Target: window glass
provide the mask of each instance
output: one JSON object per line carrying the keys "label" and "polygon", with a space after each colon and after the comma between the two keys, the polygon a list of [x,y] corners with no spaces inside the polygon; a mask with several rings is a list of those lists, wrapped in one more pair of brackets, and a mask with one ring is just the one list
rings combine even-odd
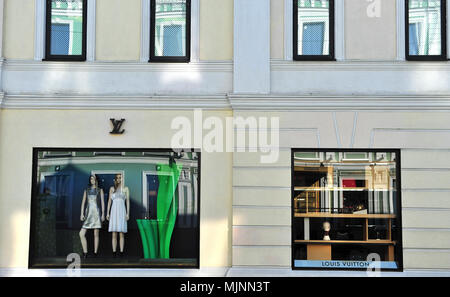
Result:
{"label": "window glass", "polygon": [[443,54],[442,49],[442,41],[443,29],[441,21],[442,13],[442,9],[441,5],[443,4],[441,0],[408,0],[408,21],[409,35],[408,33],[409,41],[409,55],[418,56],[426,56],[433,55],[438,56]]}
{"label": "window glass", "polygon": [[34,179],[32,202],[32,214],[30,252],[30,266],[40,268],[57,268],[68,267],[67,259],[74,259],[73,254],[80,259],[82,268],[103,267],[198,267],[199,255],[199,228],[198,197],[199,170],[198,165],[200,154],[195,152],[178,154],[168,151],[121,151],[104,149],[101,153],[87,150],[75,150],[71,152],[48,149],[34,149]]}
{"label": "window glass", "polygon": [[367,269],[374,259],[378,268],[397,270],[401,268],[401,239],[400,214],[397,196],[397,159],[399,152],[351,152],[319,151],[317,160],[305,157],[315,152],[293,150],[293,202],[293,269],[309,268]]}
{"label": "window glass", "polygon": [[327,0],[294,0],[294,19],[297,30],[295,33],[296,40],[294,40],[295,56],[325,56],[330,55],[330,46],[332,46],[330,38],[330,34],[333,34],[330,18],[331,1]]}
{"label": "window glass", "polygon": [[152,14],[154,18],[153,39],[154,48],[153,57],[183,57],[187,56],[187,53],[188,23],[187,15],[188,11],[188,0],[154,0],[154,13]]}
{"label": "window glass", "polygon": [[85,8],[83,0],[54,0],[47,2],[51,5],[49,13],[50,15],[49,19],[50,23],[49,30],[50,30],[48,38],[50,39],[48,53],[51,56],[79,56],[83,54],[84,32],[83,20],[84,14],[83,12]]}

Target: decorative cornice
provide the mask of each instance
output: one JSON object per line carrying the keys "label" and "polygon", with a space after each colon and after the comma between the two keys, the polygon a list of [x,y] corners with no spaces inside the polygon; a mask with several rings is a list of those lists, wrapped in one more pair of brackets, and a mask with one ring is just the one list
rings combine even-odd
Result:
{"label": "decorative cornice", "polygon": [[2,107],[6,109],[90,109],[94,110],[103,109],[119,109],[123,110],[148,109],[154,110],[167,109],[193,109],[197,108],[204,109],[231,109],[228,101],[226,95],[204,95],[190,96],[178,95],[168,96],[164,95],[142,96],[122,96],[114,95],[108,96],[104,95],[98,96],[72,95],[64,95],[10,94],[7,93],[3,101]]}
{"label": "decorative cornice", "polygon": [[191,110],[196,108],[203,109],[231,110],[294,111],[350,111],[357,110],[380,111],[450,111],[450,95],[415,95],[363,96],[357,95],[335,96],[282,95],[273,94],[269,95],[247,94],[192,95],[155,95],[143,96],[137,95],[133,96],[121,95],[75,95],[43,94],[6,94],[0,93],[0,108],[9,109],[77,109],[106,110],[110,109],[133,110],[174,110],[178,109]]}
{"label": "decorative cornice", "polygon": [[319,96],[297,95],[250,95],[232,94],[228,96],[232,110],[313,110],[317,111],[336,110],[433,110],[450,110],[450,95],[422,95],[400,96],[396,95],[384,96],[360,96],[356,95],[338,96]]}
{"label": "decorative cornice", "polygon": [[54,71],[77,72],[198,72],[202,71],[207,72],[233,72],[233,65],[232,61],[206,61],[186,63],[163,63],[133,62],[126,61],[122,62],[69,62],[38,61],[28,60],[10,60],[6,59],[4,65],[4,69],[7,71]]}
{"label": "decorative cornice", "polygon": [[319,72],[326,71],[331,71],[335,72],[344,71],[363,71],[367,72],[374,71],[450,71],[450,61],[434,62],[427,62],[419,61],[421,62],[407,61],[353,61],[349,60],[345,61],[307,61],[309,62],[301,61],[292,61],[273,59],[271,62],[271,71],[298,71],[302,72],[309,71]]}

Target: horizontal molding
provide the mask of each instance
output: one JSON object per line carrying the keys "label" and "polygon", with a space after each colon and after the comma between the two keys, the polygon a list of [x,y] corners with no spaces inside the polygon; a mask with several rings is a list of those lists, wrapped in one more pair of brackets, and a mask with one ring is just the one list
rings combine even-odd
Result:
{"label": "horizontal molding", "polygon": [[416,188],[402,187],[402,192],[450,192],[450,188]]}
{"label": "horizontal molding", "polygon": [[400,169],[403,171],[418,171],[422,172],[422,171],[426,172],[441,171],[445,172],[450,171],[450,168],[404,168],[404,167]]}
{"label": "horizontal molding", "polygon": [[[201,94],[197,95],[169,94],[136,95],[118,94],[100,94],[96,95],[74,94],[46,94],[5,92],[1,108],[44,109],[71,109],[75,108],[98,109],[183,109],[205,108],[210,109],[224,109],[262,111],[344,111],[358,110],[377,111],[450,111],[450,95],[437,95],[433,96],[427,95],[419,96],[415,95],[369,96],[358,96],[354,95],[342,96],[282,95],[273,94],[269,95],[241,94]],[[298,129],[287,129],[281,128],[280,131],[316,131],[312,128]]]}
{"label": "horizontal molding", "polygon": [[225,95],[221,95],[211,96],[207,95],[185,96],[179,96],[175,95],[171,96],[129,96],[105,95],[97,96],[75,95],[39,95],[7,94],[4,98],[1,107],[5,109],[82,109],[86,108],[91,109],[118,109],[122,110],[127,109],[192,109],[196,108],[209,109],[230,109],[230,106]]}
{"label": "horizontal molding", "polygon": [[450,110],[450,95],[395,95],[371,96],[351,95],[339,96],[295,95],[251,95],[231,94],[228,96],[232,108],[238,110],[284,110],[289,109],[330,111],[339,110],[403,110],[407,111],[416,110]]}
{"label": "horizontal molding", "polygon": [[401,229],[404,231],[420,231],[427,232],[431,231],[446,232],[450,232],[450,228],[429,228],[423,227],[425,228],[411,227],[406,227]]}
{"label": "horizontal molding", "polygon": [[406,252],[439,252],[450,253],[450,248],[403,248],[403,251]]}
{"label": "horizontal molding", "polygon": [[134,61],[118,61],[110,62],[106,61],[84,62],[68,62],[46,61],[20,60],[12,60],[6,59],[4,63],[4,71],[51,71],[78,72],[187,72],[191,71],[218,72],[233,72],[233,65],[232,61],[205,61],[185,63],[154,63]]}
{"label": "horizontal molding", "polygon": [[444,208],[426,207],[402,207],[402,211],[441,211],[450,212],[450,208]]}
{"label": "horizontal molding", "polygon": [[413,61],[359,61],[355,60],[337,61],[290,61],[278,59],[273,59],[271,62],[271,71],[313,71],[317,72],[324,71],[362,71],[366,72],[373,71],[450,71],[450,62],[446,61],[438,62],[425,62],[421,61],[417,62]]}

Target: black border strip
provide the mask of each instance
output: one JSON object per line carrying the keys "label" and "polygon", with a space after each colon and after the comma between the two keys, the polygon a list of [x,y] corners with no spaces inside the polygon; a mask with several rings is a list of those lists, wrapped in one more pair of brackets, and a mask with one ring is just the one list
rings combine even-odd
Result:
{"label": "black border strip", "polygon": [[[36,198],[38,192],[36,180],[37,180],[37,175],[38,155],[39,151],[52,151],[56,152],[61,151],[89,152],[96,151],[103,151],[120,152],[124,151],[129,152],[177,152],[170,148],[98,148],[85,148],[63,147],[33,147],[32,175],[31,186],[30,217],[29,246],[28,269],[58,269],[67,268],[68,265],[63,266],[57,265],[53,266],[43,265],[36,265],[33,263],[34,255],[34,241],[35,235],[33,230],[35,221],[33,208],[33,202]],[[198,153],[198,169],[197,192],[197,199],[198,203],[197,208],[197,262],[196,266],[159,265],[153,265],[149,264],[145,265],[140,264],[132,265],[122,265],[118,264],[108,265],[90,265],[84,268],[82,264],[80,269],[101,268],[105,269],[128,268],[164,269],[200,269],[200,238],[201,234],[200,231],[201,215],[200,211],[201,199],[201,150],[192,148],[189,150]]]}
{"label": "black border strip", "polygon": [[404,267],[403,264],[403,250],[402,227],[402,208],[401,202],[402,198],[401,191],[401,150],[389,148],[385,149],[381,148],[371,149],[360,149],[362,148],[354,149],[332,148],[291,148],[291,199],[290,197],[291,207],[291,264],[292,270],[304,270],[336,271],[341,271],[345,273],[347,271],[367,271],[367,269],[336,268],[301,267],[295,267],[295,259],[294,242],[295,236],[294,219],[294,207],[293,203],[294,191],[294,152],[358,152],[375,153],[377,152],[396,153],[396,173],[397,183],[396,187],[397,203],[397,212],[395,235],[398,239],[395,248],[395,255],[398,265],[398,269],[381,269],[381,271],[392,272],[403,272]]}

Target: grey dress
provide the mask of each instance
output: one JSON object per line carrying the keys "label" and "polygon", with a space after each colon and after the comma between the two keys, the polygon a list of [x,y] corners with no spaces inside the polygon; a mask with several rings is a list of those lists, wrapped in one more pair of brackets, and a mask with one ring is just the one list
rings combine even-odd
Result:
{"label": "grey dress", "polygon": [[100,190],[97,188],[92,189],[91,187],[86,190],[86,195],[87,205],[85,213],[85,219],[82,228],[89,229],[100,229],[101,227],[100,209],[99,205],[100,199]]}

